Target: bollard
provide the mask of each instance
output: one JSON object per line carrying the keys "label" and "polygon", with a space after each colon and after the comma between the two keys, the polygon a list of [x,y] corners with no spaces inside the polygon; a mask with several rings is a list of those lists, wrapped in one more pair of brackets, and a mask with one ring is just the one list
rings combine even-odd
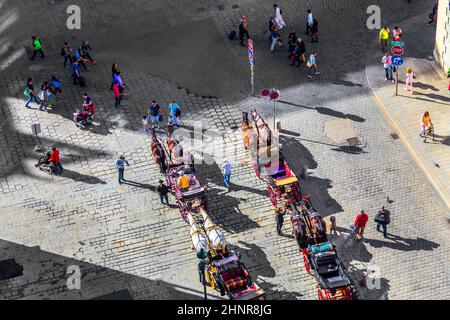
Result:
{"label": "bollard", "polygon": [[276,120],[276,127],[275,125],[277,133],[280,133],[282,130],[281,122],[280,120]]}
{"label": "bollard", "polygon": [[363,272],[362,277],[360,281],[360,285],[363,287],[367,287],[368,274],[367,272]]}
{"label": "bollard", "polygon": [[334,231],[335,233],[336,229],[336,218],[335,216],[331,216],[330,218],[331,230],[329,231]]}

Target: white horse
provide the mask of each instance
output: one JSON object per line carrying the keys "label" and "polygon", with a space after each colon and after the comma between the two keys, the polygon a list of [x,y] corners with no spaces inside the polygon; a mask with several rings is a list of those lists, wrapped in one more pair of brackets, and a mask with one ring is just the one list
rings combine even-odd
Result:
{"label": "white horse", "polygon": [[227,243],[225,238],[219,227],[213,223],[207,213],[204,209],[201,209],[200,212],[202,216],[203,220],[203,224],[204,228],[206,231],[208,238],[213,249],[219,251],[224,251],[225,248]]}
{"label": "white horse", "polygon": [[190,233],[192,244],[192,249],[195,249],[198,254],[202,248],[204,252],[209,252],[210,250],[208,244],[208,239],[201,228],[198,227],[194,219],[191,214],[188,214],[187,218],[190,225],[191,226]]}

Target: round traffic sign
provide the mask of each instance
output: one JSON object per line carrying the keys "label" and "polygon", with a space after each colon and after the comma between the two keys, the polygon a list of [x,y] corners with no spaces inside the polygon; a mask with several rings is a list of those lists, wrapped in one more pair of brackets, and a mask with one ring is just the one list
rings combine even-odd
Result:
{"label": "round traffic sign", "polygon": [[393,46],[391,50],[394,55],[399,55],[397,56],[403,55],[404,51],[403,47],[399,46]]}
{"label": "round traffic sign", "polygon": [[261,96],[266,97],[270,96],[271,92],[271,90],[267,89],[263,89],[261,92]]}
{"label": "round traffic sign", "polygon": [[270,95],[270,99],[273,100],[277,100],[280,96],[280,91],[278,90],[272,90],[271,94]]}
{"label": "round traffic sign", "polygon": [[404,62],[404,59],[400,56],[397,55],[392,57],[392,63],[397,66],[401,66]]}

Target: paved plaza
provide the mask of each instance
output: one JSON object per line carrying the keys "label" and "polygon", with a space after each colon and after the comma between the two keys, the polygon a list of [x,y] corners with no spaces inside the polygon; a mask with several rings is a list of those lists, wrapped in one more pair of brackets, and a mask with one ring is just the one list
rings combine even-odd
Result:
{"label": "paved plaza", "polygon": [[[65,26],[67,2],[57,0],[54,6],[45,1],[0,1],[0,116],[0,263],[8,260],[8,270],[0,270],[0,299],[203,299],[203,288],[198,278],[197,259],[191,247],[188,225],[183,221],[178,210],[161,205],[155,187],[162,176],[150,153],[151,138],[140,128],[140,121],[152,99],[158,100],[167,116],[167,106],[173,98],[183,106],[183,127],[189,132],[212,129],[223,137],[226,157],[233,162],[232,186],[228,193],[223,184],[221,163],[197,165],[196,169],[201,182],[206,185],[210,216],[223,231],[230,245],[242,253],[242,260],[258,284],[266,291],[268,299],[317,299],[316,281],[305,271],[296,241],[290,236],[289,221],[284,226],[285,237],[277,236],[273,208],[267,196],[265,183],[257,179],[242,140],[241,126],[242,112],[257,109],[269,123],[272,118],[272,104],[264,99],[250,96],[250,74],[246,49],[227,39],[228,31],[237,29],[240,17],[246,14],[255,44],[256,70],[255,91],[274,86],[281,90],[281,97],[275,108],[282,127],[280,137],[287,161],[297,174],[308,171],[308,177],[301,180],[302,191],[310,195],[317,210],[325,217],[336,216],[338,231],[332,238],[357,285],[363,299],[450,299],[449,209],[379,106],[367,80],[366,66],[374,62],[367,57],[377,37],[377,32],[366,29],[366,8],[373,3],[381,6],[384,20],[391,26],[412,19],[425,22],[434,0],[410,4],[405,1],[364,0],[278,1],[287,24],[303,36],[307,9],[311,8],[320,21],[321,42],[307,45],[307,51],[317,50],[320,76],[312,81],[307,79],[305,66],[298,68],[289,65],[286,48],[270,53],[267,28],[273,2],[257,0],[218,1],[212,0],[135,0],[131,6],[125,1],[72,1],[82,8],[82,30],[70,32]],[[34,77],[36,84],[48,78],[55,69],[63,79],[63,97],[49,113],[25,109],[23,90],[28,77]],[[87,78],[87,89],[73,86],[59,52],[64,40],[76,44],[89,38],[99,64],[82,74]],[[40,155],[33,151],[38,141],[31,135],[31,124],[41,123],[40,142],[45,146],[58,145],[65,171],[62,177],[49,176],[33,167]],[[86,91],[95,102],[97,127],[83,132],[73,124],[72,113],[82,105],[81,95]],[[110,88],[111,65],[118,62],[128,91],[123,106],[117,111]],[[349,236],[348,227],[363,207],[371,217],[362,243]],[[386,205],[393,215],[387,240],[375,230],[373,218],[380,205]],[[381,287],[369,291],[358,284],[364,271],[378,269]],[[31,37],[35,33],[42,38],[46,59],[29,62]],[[68,266],[80,266],[82,273],[81,290],[68,290],[66,283]],[[114,162],[121,153],[131,162],[124,173],[129,184],[119,185]],[[218,142],[205,140],[206,153],[215,153],[219,147]],[[440,149],[447,161],[439,162],[448,173],[448,150]],[[432,107],[443,114],[448,101]],[[418,50],[417,59],[425,59],[427,49]],[[209,289],[210,299],[221,299],[220,294]]]}

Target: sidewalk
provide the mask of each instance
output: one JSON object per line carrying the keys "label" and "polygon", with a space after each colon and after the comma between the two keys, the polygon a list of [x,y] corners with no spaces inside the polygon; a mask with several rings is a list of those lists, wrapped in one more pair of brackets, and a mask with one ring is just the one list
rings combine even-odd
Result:
{"label": "sidewalk", "polygon": [[[366,74],[368,83],[374,94],[377,103],[382,111],[391,122],[397,133],[447,205],[450,209],[450,96],[448,92],[449,79],[444,78],[444,71],[437,68],[432,61],[426,60],[423,53],[412,52],[410,57],[406,56],[404,64],[400,67],[398,97],[395,93],[395,85],[388,81],[384,81],[384,70],[381,63],[382,53],[377,46],[368,57],[368,62],[366,66]],[[419,135],[420,127],[420,119],[425,111],[429,111],[435,127],[436,141],[425,142]],[[417,76],[413,94],[405,90],[404,80],[407,67],[412,67]],[[415,35],[429,36],[429,30],[418,30],[417,26],[423,27],[415,21],[404,22],[406,26],[410,25]],[[430,39],[422,39],[426,46],[430,47]]]}

